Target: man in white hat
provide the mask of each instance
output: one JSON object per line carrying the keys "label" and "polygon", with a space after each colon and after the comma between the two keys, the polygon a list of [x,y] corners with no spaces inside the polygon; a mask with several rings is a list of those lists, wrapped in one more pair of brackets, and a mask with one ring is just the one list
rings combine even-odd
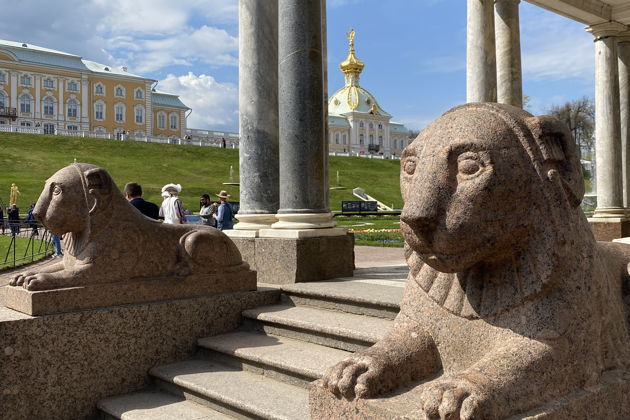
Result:
{"label": "man in white hat", "polygon": [[166,184],[162,189],[162,195],[164,199],[160,208],[159,216],[164,218],[164,223],[175,224],[183,224],[186,222],[186,218],[183,209],[182,201],[178,197],[178,195],[181,191],[181,185],[177,184]]}
{"label": "man in white hat", "polygon": [[217,196],[220,200],[220,204],[217,211],[218,212],[213,215],[217,222],[217,229],[222,230],[228,230],[233,228],[233,212],[231,206],[227,203],[227,199],[229,195],[226,190],[222,190]]}

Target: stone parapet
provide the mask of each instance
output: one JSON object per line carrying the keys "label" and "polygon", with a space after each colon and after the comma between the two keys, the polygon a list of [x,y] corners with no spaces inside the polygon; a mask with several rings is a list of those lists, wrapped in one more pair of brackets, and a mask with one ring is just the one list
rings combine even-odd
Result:
{"label": "stone parapet", "polygon": [[240,324],[243,310],[277,302],[280,292],[273,290],[264,291],[232,293],[151,303],[121,306],[33,317],[0,306],[0,349],[2,356],[0,367],[0,404],[3,420],[32,419],[60,420],[97,418],[96,403],[105,397],[139,390],[147,385],[149,368],[192,357],[198,339],[231,331]]}
{"label": "stone parapet", "polygon": [[588,221],[594,236],[597,241],[611,241],[616,239],[630,236],[630,220],[625,218],[589,218]]}

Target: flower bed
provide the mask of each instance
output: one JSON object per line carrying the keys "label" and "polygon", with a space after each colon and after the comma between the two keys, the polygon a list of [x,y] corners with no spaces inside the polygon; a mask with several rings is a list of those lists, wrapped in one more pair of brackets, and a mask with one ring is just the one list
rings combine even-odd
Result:
{"label": "flower bed", "polygon": [[350,228],[349,231],[353,232],[355,236],[355,245],[372,246],[397,247],[404,247],[404,238],[400,230],[401,229],[364,229]]}

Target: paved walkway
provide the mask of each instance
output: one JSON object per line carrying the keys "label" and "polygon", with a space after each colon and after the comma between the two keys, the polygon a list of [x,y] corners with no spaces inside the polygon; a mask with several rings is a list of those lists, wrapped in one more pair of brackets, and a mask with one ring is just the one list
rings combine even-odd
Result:
{"label": "paved walkway", "polygon": [[359,246],[355,246],[355,264],[357,268],[361,268],[406,265],[403,248],[387,247]]}

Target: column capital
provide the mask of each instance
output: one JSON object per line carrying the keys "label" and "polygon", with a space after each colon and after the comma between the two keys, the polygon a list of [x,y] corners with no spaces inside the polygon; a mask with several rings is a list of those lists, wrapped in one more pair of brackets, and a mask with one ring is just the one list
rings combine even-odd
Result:
{"label": "column capital", "polygon": [[617,36],[619,44],[620,43],[626,43],[630,42],[630,28],[626,27],[626,30],[622,32]]}
{"label": "column capital", "polygon": [[603,38],[614,36],[617,36],[628,29],[626,26],[616,21],[610,21],[585,27],[585,30],[595,36],[597,40]]}

